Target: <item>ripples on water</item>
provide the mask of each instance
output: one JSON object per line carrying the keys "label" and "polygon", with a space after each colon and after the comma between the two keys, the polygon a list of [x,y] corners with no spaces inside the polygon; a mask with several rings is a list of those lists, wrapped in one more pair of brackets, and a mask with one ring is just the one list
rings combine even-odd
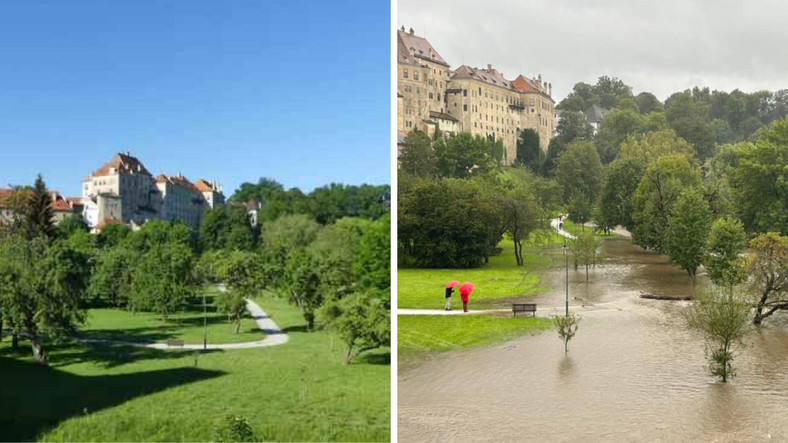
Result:
{"label": "ripples on water", "polygon": [[[690,295],[694,289],[686,273],[670,265],[664,257],[645,252],[620,238],[605,241],[606,265],[592,272],[587,285],[584,271],[570,271],[570,297],[573,305],[590,304],[606,308],[586,314],[565,356],[562,343],[554,332],[519,339],[497,347],[443,355],[398,376],[399,415],[398,432],[400,441],[520,441],[524,440],[585,441],[788,441],[788,333],[785,325],[767,325],[749,339],[749,347],[740,353],[734,363],[740,375],[724,385],[707,374],[703,343],[697,335],[686,330],[678,315],[682,303],[638,299],[638,290],[663,295]],[[553,292],[537,296],[535,302],[545,306],[562,306],[564,299],[564,271],[555,269],[545,277]]]}

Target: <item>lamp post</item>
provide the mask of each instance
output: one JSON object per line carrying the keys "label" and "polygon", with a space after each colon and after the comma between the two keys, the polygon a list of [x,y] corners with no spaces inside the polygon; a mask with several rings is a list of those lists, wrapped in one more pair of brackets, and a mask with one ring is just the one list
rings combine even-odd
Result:
{"label": "lamp post", "polygon": [[566,284],[566,315],[568,318],[569,314],[568,281],[568,249],[567,240],[565,236],[565,242],[563,247],[565,258],[566,276],[565,280]]}
{"label": "lamp post", "polygon": [[203,297],[204,319],[204,338],[203,349],[207,351],[207,312],[206,299],[205,292],[203,289]]}

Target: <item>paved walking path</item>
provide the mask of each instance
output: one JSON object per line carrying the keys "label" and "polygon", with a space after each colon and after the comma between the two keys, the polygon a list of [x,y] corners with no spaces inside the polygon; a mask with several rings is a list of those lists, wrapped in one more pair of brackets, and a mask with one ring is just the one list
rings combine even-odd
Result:
{"label": "paved walking path", "polygon": [[[209,344],[204,348],[203,344],[185,344],[181,346],[171,346],[164,342],[148,343],[128,342],[111,340],[91,339],[80,339],[84,342],[98,342],[118,344],[158,349],[190,349],[194,350],[203,349],[243,349],[274,346],[285,344],[289,341],[289,336],[283,331],[279,327],[262,309],[258,304],[247,298],[246,303],[247,309],[250,313],[260,329],[266,335],[262,340],[248,342],[219,344]],[[227,288],[220,284],[219,290],[225,292]]]}
{"label": "paved walking path", "polygon": [[[568,238],[571,239],[575,239],[576,237],[568,232],[562,229],[559,229],[559,222],[558,218],[556,218],[551,220],[550,224],[553,230],[555,230],[558,234]],[[566,218],[566,216],[563,217]]]}

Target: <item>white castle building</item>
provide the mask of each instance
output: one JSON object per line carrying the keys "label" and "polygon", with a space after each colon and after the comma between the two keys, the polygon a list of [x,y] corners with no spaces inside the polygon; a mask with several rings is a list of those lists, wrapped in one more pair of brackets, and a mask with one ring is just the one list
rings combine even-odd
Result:
{"label": "white castle building", "polygon": [[215,182],[209,182],[203,179],[193,183],[181,175],[175,176],[160,175],[154,178],[141,162],[127,152],[118,154],[82,181],[83,216],[91,230],[96,231],[111,223],[121,223],[139,226],[151,219],[180,220],[195,230],[200,227],[203,211],[225,203],[221,187]]}

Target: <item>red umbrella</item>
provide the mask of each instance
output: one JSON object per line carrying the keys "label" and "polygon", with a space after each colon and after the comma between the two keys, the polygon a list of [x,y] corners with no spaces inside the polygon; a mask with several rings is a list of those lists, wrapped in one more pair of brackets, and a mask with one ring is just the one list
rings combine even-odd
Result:
{"label": "red umbrella", "polygon": [[452,288],[460,284],[460,282],[458,281],[451,281],[446,284],[446,288]]}
{"label": "red umbrella", "polygon": [[461,285],[460,284],[459,290],[461,295],[470,295],[474,288],[473,284],[469,282],[466,282]]}

